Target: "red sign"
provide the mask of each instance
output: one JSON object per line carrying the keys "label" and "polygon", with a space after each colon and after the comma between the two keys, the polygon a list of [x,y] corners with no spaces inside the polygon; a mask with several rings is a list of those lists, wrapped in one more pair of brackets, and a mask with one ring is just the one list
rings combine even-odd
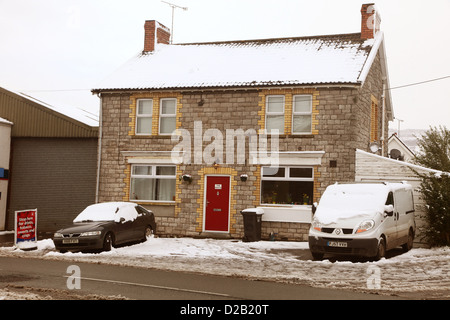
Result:
{"label": "red sign", "polygon": [[25,245],[27,248],[31,242],[34,245],[37,240],[37,208],[32,210],[16,211],[15,214],[15,244],[19,246]]}

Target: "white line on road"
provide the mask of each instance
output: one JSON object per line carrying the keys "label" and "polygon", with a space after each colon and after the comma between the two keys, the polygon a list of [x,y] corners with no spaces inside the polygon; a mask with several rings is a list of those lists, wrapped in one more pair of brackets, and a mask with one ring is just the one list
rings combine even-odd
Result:
{"label": "white line on road", "polygon": [[[230,295],[226,294],[219,293],[213,292],[203,291],[187,289],[171,287],[155,285],[137,283],[121,281],[114,280],[100,279],[93,278],[79,277],[80,280],[87,280],[92,281],[105,282],[118,284],[122,284],[152,288],[159,289],[177,291],[181,292],[185,292],[201,294],[218,296],[223,297],[231,297]],[[66,277],[71,277],[74,279],[76,278],[72,276],[63,276]]]}

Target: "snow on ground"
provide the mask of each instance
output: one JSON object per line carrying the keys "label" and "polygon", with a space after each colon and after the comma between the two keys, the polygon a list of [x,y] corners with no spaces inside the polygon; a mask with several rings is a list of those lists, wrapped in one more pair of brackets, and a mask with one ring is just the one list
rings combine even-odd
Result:
{"label": "snow on ground", "polygon": [[212,274],[262,280],[288,282],[308,285],[316,287],[342,289],[376,293],[384,295],[396,295],[419,299],[450,299],[450,247],[430,249],[419,248],[403,253],[393,250],[388,257],[376,262],[361,260],[337,259],[318,261],[312,261],[307,242],[281,242],[273,241],[243,242],[239,240],[196,239],[190,238],[152,238],[144,242],[114,249],[109,252],[91,254],[70,252],[62,254],[55,251],[52,239],[38,241],[38,250],[24,251],[10,247],[0,248],[0,256],[28,256],[37,258],[122,265],[169,270]]}

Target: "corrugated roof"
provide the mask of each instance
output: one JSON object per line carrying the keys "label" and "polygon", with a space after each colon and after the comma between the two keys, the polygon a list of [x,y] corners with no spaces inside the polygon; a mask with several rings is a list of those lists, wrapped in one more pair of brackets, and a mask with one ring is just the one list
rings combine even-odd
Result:
{"label": "corrugated roof", "polygon": [[5,89],[0,87],[0,116],[5,119],[13,123],[11,136],[16,137],[59,137],[82,138],[94,138],[98,137],[98,123],[93,119],[89,120],[93,125],[89,125],[84,122],[75,119],[74,114],[70,112],[63,113],[55,108],[31,97]]}
{"label": "corrugated roof", "polygon": [[45,102],[37,98],[24,93],[3,88],[15,94],[38,104],[44,107],[57,112],[74,120],[78,121],[91,127],[98,127],[99,123],[98,114],[93,113],[78,107],[72,106],[64,106]]}
{"label": "corrugated roof", "polygon": [[361,84],[360,76],[376,39],[361,40],[360,33],[350,34],[294,38],[240,41],[184,44],[164,45],[159,43],[154,52],[140,54],[130,60],[100,83],[93,91],[115,90],[174,89],[197,88],[269,86],[286,85],[337,84]]}

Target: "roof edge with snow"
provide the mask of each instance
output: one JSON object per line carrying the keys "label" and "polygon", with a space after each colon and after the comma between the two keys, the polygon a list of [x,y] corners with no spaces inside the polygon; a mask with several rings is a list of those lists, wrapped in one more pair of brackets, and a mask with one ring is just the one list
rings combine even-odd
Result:
{"label": "roof edge with snow", "polygon": [[353,87],[363,85],[383,39],[381,31],[375,39],[363,40],[360,33],[281,38],[176,44],[167,45],[159,44],[154,52],[140,53],[126,63],[92,90],[93,93],[121,91],[165,90],[195,90],[244,88],[249,89],[263,87],[319,87],[326,86]]}
{"label": "roof edge with snow", "polygon": [[446,175],[450,177],[450,173],[448,172],[433,169],[414,164],[399,160],[389,158],[371,153],[358,149],[356,149],[356,153],[372,157],[376,159],[377,159],[394,163],[408,167],[414,170],[418,170],[426,172],[433,174],[437,176]]}

